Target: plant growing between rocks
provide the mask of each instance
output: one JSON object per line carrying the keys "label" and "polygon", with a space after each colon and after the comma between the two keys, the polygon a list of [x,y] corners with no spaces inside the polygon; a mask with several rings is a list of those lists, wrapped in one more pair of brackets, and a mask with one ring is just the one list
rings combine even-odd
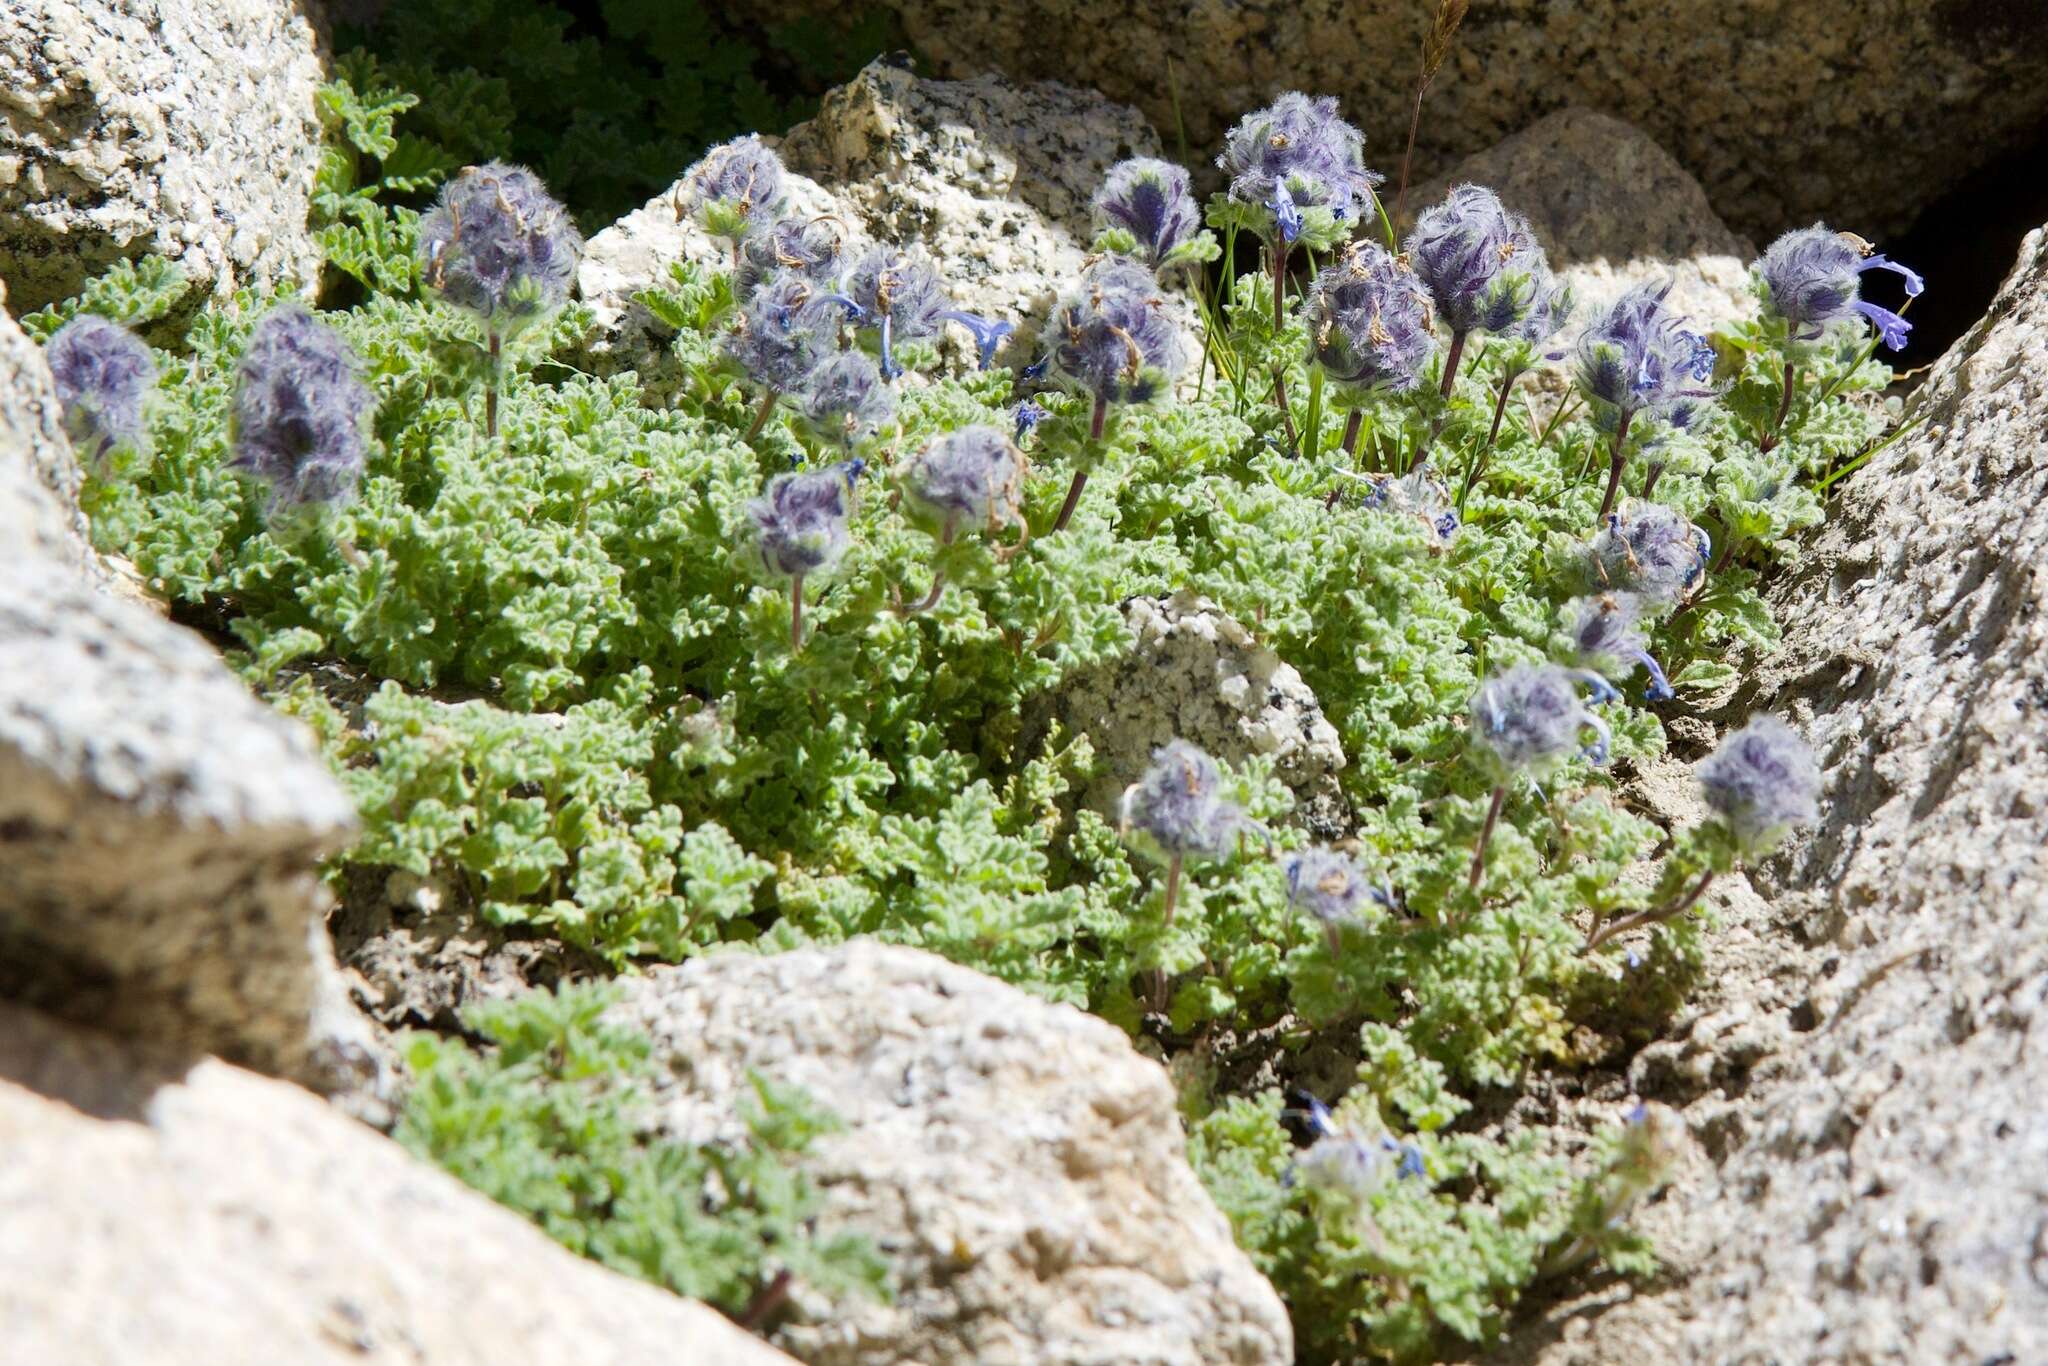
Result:
{"label": "plant growing between rocks", "polygon": [[[1696,970],[1712,882],[1816,816],[1814,767],[1796,734],[1759,719],[1700,767],[1713,820],[1667,833],[1610,798],[1611,775],[1665,751],[1665,720],[1702,704],[1778,641],[1756,583],[1882,430],[1869,398],[1890,379],[1852,297],[1864,256],[1774,247],[1759,264],[1757,317],[1706,338],[1647,286],[1543,352],[1568,310],[1523,229],[1483,190],[1428,209],[1410,264],[1354,234],[1380,218],[1361,139],[1329,101],[1290,95],[1233,130],[1210,225],[1264,241],[1268,260],[1205,301],[1207,337],[1182,336],[1162,281],[1214,253],[1171,166],[1114,167],[1097,202],[1100,257],[1064,289],[1031,363],[999,366],[1002,321],[962,318],[932,262],[827,223],[776,218],[764,147],[691,209],[731,240],[732,269],[682,266],[640,301],[673,331],[676,398],[649,408],[632,373],[596,379],[557,362],[589,320],[536,283],[523,364],[478,367],[475,328],[445,232],[367,190],[350,211],[361,302],[323,313],[245,296],[204,310],[153,356],[160,393],[143,411],[150,460],[102,467],[85,492],[96,532],[187,618],[227,632],[249,683],[315,729],[361,809],[365,836],[332,870],[342,891],[395,870],[435,882],[465,917],[600,968],[872,937],[917,945],[1115,1022],[1201,1075],[1291,1077],[1318,1048],[1356,1059],[1356,1079],[1298,1155],[1278,1089],[1190,1088],[1191,1154],[1245,1247],[1288,1299],[1306,1359],[1422,1358],[1498,1336],[1530,1283],[1598,1260],[1627,1273],[1652,1263],[1622,1220],[1669,1166],[1665,1131],[1622,1124],[1588,1160],[1567,1163],[1533,1130],[1496,1138],[1472,1119],[1475,1098],[1583,1060],[1574,1037],[1626,995],[1678,996]],[[1311,846],[1268,759],[1227,762],[1176,742],[1134,781],[1117,824],[1072,799],[1097,773],[1087,733],[1022,743],[1021,708],[1128,650],[1121,604],[1184,586],[1219,604],[1303,674],[1343,741],[1353,843]],[[583,1103],[567,1060],[591,1022],[573,996],[482,1019],[494,1058],[424,1041],[414,1140],[570,1241],[620,1265],[612,1213],[541,1203],[511,1165],[426,1138],[501,1091],[534,1111]],[[311,349],[294,382],[363,386],[323,450],[319,526],[287,529],[271,514],[295,478],[238,478],[262,415],[247,397],[283,327]],[[45,338],[84,314],[133,324],[167,316],[177,283],[144,264],[27,323]],[[1538,420],[1508,400],[1519,377],[1567,358],[1587,404]],[[357,160],[385,157],[393,96],[330,91]],[[976,336],[978,368],[949,371],[932,343],[949,320]],[[587,1166],[591,1153],[535,1141],[516,1162]],[[756,1259],[718,1293],[740,1315],[763,1281]],[[839,1248],[797,1274],[829,1279],[859,1261]],[[1293,252],[1315,255],[1306,292],[1286,288]],[[1796,286],[1774,252],[1826,277]],[[554,1046],[513,1045],[552,1019]]]}

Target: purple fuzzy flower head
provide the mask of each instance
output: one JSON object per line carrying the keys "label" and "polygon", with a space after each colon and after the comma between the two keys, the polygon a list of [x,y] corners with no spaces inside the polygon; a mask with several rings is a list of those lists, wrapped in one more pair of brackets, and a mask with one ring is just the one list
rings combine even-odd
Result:
{"label": "purple fuzzy flower head", "polygon": [[1651,701],[1669,700],[1674,694],[1663,671],[1650,652],[1641,628],[1643,600],[1634,593],[1618,591],[1573,599],[1563,611],[1574,657],[1581,665],[1602,675],[1626,675],[1640,663],[1650,675],[1651,685],[1644,696]]}
{"label": "purple fuzzy flower head", "polygon": [[[1488,770],[1500,784],[1518,775],[1540,777],[1574,755],[1582,753],[1596,764],[1604,763],[1611,738],[1607,725],[1589,710],[1578,692],[1579,676],[1556,665],[1520,665],[1491,677],[1479,688],[1473,703],[1471,736]],[[1580,736],[1589,729],[1598,737],[1591,745],[1584,744]]]}
{"label": "purple fuzzy flower head", "polygon": [[1795,339],[1811,341],[1820,337],[1828,325],[1859,313],[1876,326],[1886,346],[1895,352],[1905,346],[1913,326],[1897,313],[1859,299],[1861,274],[1879,268],[1901,275],[1908,298],[1922,294],[1925,282],[1916,272],[1879,254],[1854,235],[1834,232],[1820,223],[1789,232],[1775,240],[1753,267],[1763,284],[1766,308],[1787,322]]}
{"label": "purple fuzzy flower head", "polygon": [[1778,717],[1760,714],[1728,739],[1695,769],[1709,807],[1725,822],[1746,857],[1766,855],[1789,831],[1817,821],[1820,772],[1809,745]]}
{"label": "purple fuzzy flower head", "polygon": [[1266,239],[1288,245],[1303,239],[1325,248],[1346,235],[1341,226],[1356,221],[1382,177],[1364,166],[1362,133],[1340,117],[1336,99],[1288,92],[1265,109],[1246,115],[1230,132],[1217,164],[1229,178],[1228,198],[1263,214]]}
{"label": "purple fuzzy flower head", "polygon": [[823,293],[832,293],[844,264],[844,236],[837,220],[827,216],[783,219],[764,232],[756,232],[745,240],[739,269],[734,279],[734,293],[739,299],[746,300],[765,281],[785,274],[803,279]]}
{"label": "purple fuzzy flower head", "polygon": [[763,563],[770,572],[784,578],[804,577],[828,570],[842,557],[850,542],[853,482],[858,472],[850,463],[825,470],[782,474],[771,480],[761,496],[749,502],[746,513],[754,526]]}
{"label": "purple fuzzy flower head", "polygon": [[1379,1190],[1394,1172],[1393,1151],[1386,1146],[1343,1131],[1322,1135],[1295,1160],[1294,1177],[1307,1189],[1329,1198],[1349,1203],[1363,1202]]}
{"label": "purple fuzzy flower head", "polygon": [[1123,828],[1141,833],[1167,856],[1217,859],[1226,856],[1245,820],[1240,809],[1221,795],[1222,776],[1214,760],[1193,745],[1177,739],[1153,751],[1152,764],[1138,783],[1129,788],[1122,798],[1120,815]]}
{"label": "purple fuzzy flower head", "polygon": [[902,249],[878,245],[866,250],[847,271],[843,291],[862,312],[863,324],[878,328],[883,375],[891,380],[902,372],[892,356],[895,343],[922,341],[938,335],[949,305],[946,287],[929,261]]}
{"label": "purple fuzzy flower head", "polygon": [[1644,607],[1664,611],[1681,603],[1702,579],[1711,550],[1711,539],[1679,513],[1660,504],[1635,504],[1609,517],[1608,524],[1592,542],[1589,577],[1602,588],[1620,590],[1639,596]]}
{"label": "purple fuzzy flower head", "polygon": [[1317,274],[1312,286],[1307,312],[1313,356],[1340,393],[1356,402],[1375,392],[1401,392],[1413,388],[1436,348],[1429,297],[1418,277],[1377,244],[1354,242],[1343,258]]}
{"label": "purple fuzzy flower head", "polygon": [[446,301],[477,316],[492,334],[510,336],[556,312],[568,299],[583,247],[582,237],[562,206],[549,195],[539,178],[524,168],[494,162],[466,169],[445,187],[438,203],[419,224],[418,249],[424,283]]}
{"label": "purple fuzzy flower head", "polygon": [[802,388],[799,403],[805,422],[823,439],[850,448],[874,434],[895,415],[894,395],[871,359],[857,350],[834,354],[817,365]]}
{"label": "purple fuzzy flower head", "polygon": [[1624,294],[1579,336],[1574,348],[1579,386],[1608,424],[1626,418],[1643,418],[1682,428],[1696,422],[1715,393],[1711,387],[1715,353],[1700,335],[1685,329],[1685,320],[1672,312],[1665,304],[1671,284],[1642,284]]}
{"label": "purple fuzzy flower head", "polygon": [[795,272],[783,272],[764,279],[750,296],[724,341],[726,352],[743,367],[755,383],[778,394],[800,390],[823,359],[837,353],[838,326],[846,315],[844,302]]}
{"label": "purple fuzzy flower head", "polygon": [[1368,902],[1389,909],[1393,900],[1388,892],[1372,884],[1354,860],[1326,846],[1314,846],[1295,855],[1285,866],[1290,902],[1327,927],[1361,923]]}
{"label": "purple fuzzy flower head", "polygon": [[1181,167],[1156,158],[1133,158],[1113,166],[1091,203],[1097,231],[1119,230],[1130,235],[1135,253],[1158,273],[1201,256],[1196,243],[1202,231],[1200,210],[1190,188],[1190,174]]}
{"label": "purple fuzzy flower head", "polygon": [[1477,331],[1515,336],[1538,320],[1548,334],[1558,292],[1545,255],[1526,218],[1508,211],[1492,191],[1469,183],[1455,187],[1444,202],[1422,214],[1405,247],[1414,270],[1429,291],[1439,314],[1455,335]]}
{"label": "purple fuzzy flower head", "polygon": [[709,234],[738,244],[775,220],[785,198],[785,170],[779,158],[755,135],[749,134],[712,148],[686,175],[680,197],[680,210],[694,216]]}
{"label": "purple fuzzy flower head", "polygon": [[962,428],[932,442],[909,464],[902,483],[912,502],[938,521],[947,540],[959,525],[996,527],[1020,522],[1026,463],[1023,455],[1000,428],[979,425]]}
{"label": "purple fuzzy flower head", "polygon": [[366,460],[365,424],[375,405],[373,393],[359,376],[359,362],[343,338],[301,306],[292,302],[273,309],[252,331],[238,368],[238,383],[233,402],[233,454],[226,466],[265,484],[269,490],[268,511],[274,515],[342,504],[352,499]]}
{"label": "purple fuzzy flower head", "polygon": [[1366,508],[1415,519],[1428,528],[1438,549],[1455,539],[1461,524],[1448,489],[1426,463],[1403,476],[1379,478],[1364,501]]}
{"label": "purple fuzzy flower head", "polygon": [[89,463],[98,467],[117,446],[139,451],[144,441],[143,403],[156,381],[156,367],[148,346],[123,327],[95,314],[79,314],[52,336],[43,352],[53,374],[66,432],[75,450]]}
{"label": "purple fuzzy flower head", "polygon": [[1044,332],[1052,344],[1051,359],[1055,375],[1070,388],[1109,403],[1145,403],[1166,392],[1183,367],[1184,353],[1179,331],[1167,313],[1155,276],[1143,266],[1127,258],[1112,256],[1097,261],[1054,309]]}

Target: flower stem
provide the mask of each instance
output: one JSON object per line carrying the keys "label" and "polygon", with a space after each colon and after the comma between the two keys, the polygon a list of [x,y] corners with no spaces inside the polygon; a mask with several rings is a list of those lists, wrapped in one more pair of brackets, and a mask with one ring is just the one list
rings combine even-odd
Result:
{"label": "flower stem", "polygon": [[[1083,489],[1088,479],[1088,472],[1085,467],[1075,471],[1064,502],[1052,528],[1053,532],[1063,531],[1068,525],[1075,511]],[[1107,398],[1098,394],[1095,399],[1090,428],[1089,439],[1091,448],[1100,443],[1106,425],[1107,407]]]}
{"label": "flower stem", "polygon": [[744,439],[750,443],[764,430],[779,397],[778,390],[770,388],[764,395]]}
{"label": "flower stem", "polygon": [[1654,489],[1665,468],[1665,461],[1653,460],[1647,464],[1642,496],[1646,501],[1652,497]]}
{"label": "flower stem", "polygon": [[1784,385],[1781,401],[1771,428],[1760,441],[1760,452],[1769,453],[1779,442],[1782,430],[1787,420],[1794,396],[1796,379],[1796,367],[1788,354],[1784,367]]}
{"label": "flower stem", "polygon": [[1456,510],[1462,522],[1464,516],[1467,499],[1478,478],[1490,461],[1502,423],[1506,404],[1513,386],[1518,378],[1517,374],[1503,375],[1498,391],[1496,404],[1486,442],[1474,455],[1457,499]]}
{"label": "flower stem", "polygon": [[1506,784],[1494,787],[1489,806],[1474,853],[1468,877],[1468,888],[1477,891],[1484,874],[1486,854],[1506,796]]}
{"label": "flower stem", "polygon": [[1681,914],[1697,903],[1717,875],[1710,869],[1678,900],[1659,907],[1646,908],[1594,926],[1589,930],[1584,950],[1590,952],[1611,938],[1636,928],[1665,922]]}
{"label": "flower stem", "polygon": [[1633,413],[1624,411],[1618,421],[1610,456],[1610,471],[1601,507],[1596,521],[1604,522],[1614,505],[1625,463],[1627,433]]}
{"label": "flower stem", "polygon": [[1348,416],[1341,441],[1341,450],[1348,459],[1355,460],[1356,453],[1362,429],[1363,415],[1363,408],[1354,408]]}
{"label": "flower stem", "polygon": [[1273,292],[1273,326],[1276,336],[1284,328],[1284,300],[1286,284],[1286,267],[1291,248],[1283,241],[1274,243],[1269,252],[1272,262]]}
{"label": "flower stem", "polygon": [[1282,419],[1284,432],[1287,439],[1287,452],[1291,457],[1299,451],[1299,438],[1292,416],[1283,371],[1277,368],[1273,371],[1274,387],[1274,398]]}
{"label": "flower stem", "polygon": [[1445,404],[1433,419],[1429,431],[1421,442],[1409,466],[1409,473],[1419,469],[1426,460],[1448,419],[1448,402],[1452,393],[1468,333],[1454,333],[1451,345],[1446,354],[1439,393]]}
{"label": "flower stem", "polygon": [[792,610],[791,641],[792,653],[800,652],[803,645],[803,574],[793,575],[791,592]]}
{"label": "flower stem", "polygon": [[771,1281],[756,1292],[735,1320],[739,1327],[758,1333],[766,1324],[768,1320],[789,1298],[793,1287],[792,1273],[785,1269],[778,1272]]}
{"label": "flower stem", "polygon": [[488,439],[495,439],[498,432],[498,411],[501,364],[501,337],[495,330],[488,334],[489,371],[486,390],[486,434]]}
{"label": "flower stem", "polygon": [[1169,859],[1165,892],[1163,918],[1165,924],[1171,925],[1176,910],[1183,869],[1183,855],[1176,851]]}
{"label": "flower stem", "polygon": [[1440,395],[1447,400],[1452,396],[1455,381],[1469,333],[1455,332],[1446,355],[1440,387]]}

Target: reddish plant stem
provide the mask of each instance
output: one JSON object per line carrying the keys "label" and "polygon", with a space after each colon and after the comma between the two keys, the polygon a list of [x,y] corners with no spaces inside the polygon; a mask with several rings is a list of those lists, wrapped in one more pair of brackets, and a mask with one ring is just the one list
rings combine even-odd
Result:
{"label": "reddish plant stem", "polygon": [[1183,869],[1183,856],[1178,851],[1170,856],[1165,890],[1163,919],[1165,924],[1170,925],[1173,920],[1177,904]]}
{"label": "reddish plant stem", "polygon": [[[1068,527],[1088,478],[1088,471],[1084,468],[1075,471],[1065,499],[1052,528],[1053,533],[1061,531]],[[1099,443],[1106,427],[1107,399],[1099,394],[1095,399],[1091,422],[1089,438],[1091,448]]]}
{"label": "reddish plant stem", "polygon": [[1272,262],[1273,300],[1273,325],[1276,336],[1284,327],[1284,299],[1286,283],[1286,266],[1291,248],[1284,241],[1275,243],[1269,252]]}
{"label": "reddish plant stem", "polygon": [[1597,521],[1604,522],[1614,506],[1625,462],[1626,438],[1632,416],[1631,412],[1624,412],[1618,422],[1610,456],[1610,472]]}
{"label": "reddish plant stem", "polygon": [[1363,412],[1362,408],[1354,408],[1348,416],[1341,441],[1341,449],[1347,458],[1355,458],[1360,435],[1362,430]]}
{"label": "reddish plant stem", "polygon": [[1299,449],[1298,433],[1292,418],[1283,372],[1277,368],[1273,373],[1274,381],[1274,397],[1283,421],[1283,429],[1287,439],[1287,453],[1291,456],[1297,453]]}
{"label": "reddish plant stem", "polygon": [[1702,874],[1698,881],[1678,900],[1661,907],[1646,908],[1594,926],[1589,932],[1585,948],[1589,953],[1609,939],[1633,929],[1670,920],[1693,906],[1710,886],[1716,875],[1711,870]]}
{"label": "reddish plant stem", "polygon": [[803,575],[799,574],[792,577],[792,610],[791,643],[793,653],[801,651],[803,644]]}
{"label": "reddish plant stem", "polygon": [[1645,478],[1642,494],[1643,499],[1647,500],[1651,498],[1655,487],[1665,468],[1665,463],[1661,461],[1652,461],[1647,464]]}
{"label": "reddish plant stem", "polygon": [[1452,394],[1456,377],[1469,334],[1462,332],[1453,333],[1452,341],[1446,355],[1440,387],[1440,395],[1447,400]]}
{"label": "reddish plant stem", "polygon": [[1467,499],[1478,478],[1488,463],[1496,444],[1510,392],[1518,376],[1506,375],[1501,381],[1489,431],[1485,444],[1475,456],[1469,467],[1457,501],[1457,507],[1461,517]]}
{"label": "reddish plant stem", "polygon": [[1778,444],[1783,427],[1788,417],[1794,396],[1796,368],[1788,356],[1784,369],[1784,384],[1782,398],[1770,431],[1766,433],[1760,443],[1760,450],[1767,454]]}
{"label": "reddish plant stem", "polygon": [[779,392],[771,387],[765,394],[745,435],[745,440],[750,443],[763,431],[779,398]]}
{"label": "reddish plant stem", "polygon": [[488,439],[495,439],[498,432],[498,412],[501,365],[501,337],[494,331],[488,335],[489,372],[486,391],[486,434]]}
{"label": "reddish plant stem", "polygon": [[766,1285],[760,1288],[735,1320],[738,1326],[751,1332],[758,1332],[790,1296],[793,1284],[792,1274],[786,1269],[781,1271]]}
{"label": "reddish plant stem", "polygon": [[1477,890],[1484,874],[1486,852],[1503,806],[1507,790],[1504,784],[1495,787],[1474,853],[1468,877],[1468,889]]}

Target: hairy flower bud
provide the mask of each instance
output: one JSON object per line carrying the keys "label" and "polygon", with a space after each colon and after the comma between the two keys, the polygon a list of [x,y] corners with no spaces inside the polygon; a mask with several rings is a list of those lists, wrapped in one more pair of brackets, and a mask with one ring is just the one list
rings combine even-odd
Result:
{"label": "hairy flower bud", "polygon": [[1178,329],[1168,315],[1154,274],[1129,258],[1108,257],[1096,262],[1055,308],[1046,327],[1054,373],[1067,386],[1106,402],[1145,403],[1167,391],[1184,364],[1184,351]]}
{"label": "hairy flower bud", "polygon": [[1812,340],[1821,336],[1827,325],[1859,313],[1876,326],[1886,346],[1897,352],[1905,346],[1913,326],[1897,313],[1860,299],[1860,275],[1876,268],[1900,274],[1909,298],[1922,294],[1925,281],[1913,270],[1874,252],[1859,238],[1830,230],[1822,223],[1780,235],[1752,267],[1762,283],[1766,309],[1785,320],[1798,340]]}
{"label": "hairy flower bud", "polygon": [[1342,1199],[1360,1202],[1378,1191],[1393,1171],[1391,1160],[1394,1151],[1384,1144],[1372,1142],[1343,1131],[1322,1136],[1299,1155],[1294,1164],[1295,1177],[1304,1188]]}
{"label": "hairy flower bud", "polygon": [[1367,902],[1392,910],[1392,897],[1388,891],[1370,883],[1356,861],[1326,846],[1315,846],[1299,852],[1285,864],[1290,904],[1306,912],[1328,928],[1361,922]]}
{"label": "hairy flower bud", "polygon": [[1205,256],[1197,242],[1202,232],[1199,208],[1191,191],[1189,173],[1183,168],[1157,158],[1131,158],[1112,167],[1091,203],[1097,230],[1118,229],[1129,234],[1137,254],[1157,273]]}
{"label": "hairy flower bud", "polygon": [[[1555,665],[1520,665],[1489,678],[1478,690],[1472,707],[1472,739],[1498,783],[1520,774],[1540,776],[1579,752],[1596,764],[1604,763],[1612,737],[1607,726],[1587,708],[1578,691],[1579,676]],[[1581,733],[1590,729],[1597,735],[1594,744],[1582,745]]]}
{"label": "hairy flower bud", "polygon": [[140,450],[145,438],[143,405],[156,380],[156,366],[148,346],[123,327],[95,314],[81,313],[57,331],[47,344],[44,354],[54,378],[66,432],[75,450],[89,463],[97,466],[117,446]]}
{"label": "hairy flower bud", "polygon": [[838,325],[850,307],[841,297],[829,294],[793,270],[766,277],[751,294],[724,341],[725,350],[757,384],[773,392],[786,393],[802,388],[821,361],[837,353]]}
{"label": "hairy flower bud", "polygon": [[939,522],[948,537],[959,524],[995,527],[1020,522],[1026,463],[1022,454],[1001,429],[990,426],[967,426],[940,438],[928,445],[906,468],[902,485],[912,501]]}
{"label": "hairy flower bud", "polygon": [[816,366],[801,391],[800,405],[803,418],[823,438],[849,448],[870,436],[894,416],[895,398],[872,360],[860,352],[851,351],[835,354]]}
{"label": "hairy flower bud", "polygon": [[755,134],[749,134],[714,147],[685,175],[679,207],[682,212],[693,215],[709,234],[738,244],[778,217],[785,198],[785,170],[779,158]]}
{"label": "hairy flower bud", "polygon": [[1267,240],[1290,244],[1305,237],[1321,246],[1339,240],[1332,227],[1355,220],[1382,177],[1364,166],[1362,133],[1340,117],[1336,99],[1288,92],[1266,108],[1247,115],[1231,129],[1217,164],[1229,178],[1228,198],[1263,212]]}
{"label": "hairy flower bud", "polygon": [[800,219],[783,219],[764,232],[756,232],[745,239],[740,266],[732,284],[735,297],[747,300],[766,280],[787,275],[802,279],[824,294],[834,293],[838,277],[844,267],[845,237],[838,220],[827,215]]}
{"label": "hairy flower bud", "polygon": [[937,336],[949,306],[946,287],[928,260],[900,248],[877,245],[862,253],[845,275],[844,292],[862,312],[863,323],[879,329],[883,376],[892,379],[901,373],[893,358],[894,343],[925,340]]}
{"label": "hairy flower bud", "polygon": [[1455,335],[1478,331],[1515,337],[1537,322],[1547,336],[1561,293],[1527,219],[1508,210],[1491,190],[1468,184],[1455,187],[1444,202],[1422,214],[1406,244],[1406,253],[1443,319]]}
{"label": "hairy flower bud", "polygon": [[1374,392],[1401,392],[1413,388],[1436,349],[1429,297],[1420,280],[1384,249],[1364,241],[1353,243],[1344,256],[1315,276],[1308,304],[1308,322],[1313,357],[1339,392],[1355,402]]}
{"label": "hairy flower bud", "polygon": [[1667,700],[1674,695],[1660,666],[1650,654],[1640,627],[1643,600],[1633,593],[1621,591],[1576,598],[1565,606],[1565,618],[1575,657],[1582,666],[1603,674],[1625,674],[1641,663],[1651,676],[1651,686],[1644,697],[1651,701]]}
{"label": "hairy flower bud", "polygon": [[302,306],[290,302],[273,309],[252,332],[238,367],[238,383],[233,404],[233,454],[227,466],[268,485],[271,514],[344,503],[352,498],[366,460],[365,424],[375,405],[373,393],[359,376],[359,362],[343,338]]}
{"label": "hairy flower bud", "polygon": [[477,316],[491,333],[509,336],[553,314],[568,298],[583,247],[582,237],[562,206],[549,195],[539,178],[524,168],[496,162],[466,169],[445,187],[439,201],[419,224],[418,248],[424,283],[446,301]]}
{"label": "hairy flower bud", "polygon": [[1711,549],[1709,536],[1676,511],[1659,504],[1635,504],[1611,516],[1590,547],[1590,577],[1601,587],[1637,594],[1646,605],[1667,609],[1681,603],[1703,576]]}
{"label": "hairy flower bud", "polygon": [[1791,830],[1817,821],[1821,777],[1809,745],[1779,718],[1766,714],[1757,716],[1698,765],[1696,771],[1708,806],[1726,823],[1746,857],[1766,854]]}
{"label": "hairy flower bud", "polygon": [[1120,815],[1123,826],[1147,836],[1165,855],[1216,859],[1227,854],[1237,833],[1246,824],[1241,810],[1221,795],[1222,776],[1213,758],[1185,741],[1176,740],[1155,750],[1150,769],[1123,796]]}
{"label": "hairy flower bud", "polygon": [[1574,346],[1579,386],[1607,421],[1641,417],[1681,428],[1694,424],[1715,392],[1709,386],[1714,370],[1714,352],[1700,335],[1690,331],[1664,304],[1672,285],[1648,283],[1627,291],[1581,334]]}
{"label": "hairy flower bud", "polygon": [[849,546],[853,482],[860,472],[858,462],[848,462],[826,470],[782,474],[771,480],[761,496],[749,502],[746,513],[756,529],[760,552],[767,570],[780,577],[797,578],[827,570],[835,564]]}

